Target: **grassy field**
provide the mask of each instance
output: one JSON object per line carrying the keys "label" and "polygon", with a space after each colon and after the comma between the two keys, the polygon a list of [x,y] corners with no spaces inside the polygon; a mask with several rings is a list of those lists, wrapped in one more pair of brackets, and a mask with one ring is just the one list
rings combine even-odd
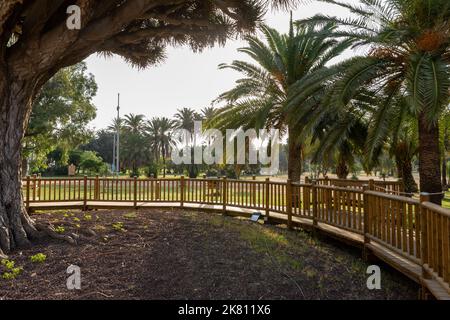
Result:
{"label": "grassy field", "polygon": [[445,209],[446,208],[450,209],[450,192],[447,192],[442,205]]}

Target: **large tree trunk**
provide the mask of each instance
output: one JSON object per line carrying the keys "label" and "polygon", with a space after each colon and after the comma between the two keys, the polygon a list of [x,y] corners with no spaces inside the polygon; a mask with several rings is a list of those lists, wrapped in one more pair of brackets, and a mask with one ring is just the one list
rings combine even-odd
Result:
{"label": "large tree trunk", "polygon": [[418,186],[414,178],[412,171],[412,161],[410,160],[404,159],[400,159],[396,156],[396,164],[397,168],[398,178],[403,180],[404,187],[406,193],[414,193],[418,191]]}
{"label": "large tree trunk", "polygon": [[31,103],[34,91],[33,82],[17,79],[7,72],[7,68],[0,66],[0,185],[0,255],[18,247],[27,247],[30,243],[28,240],[39,235],[32,221],[26,212],[23,201],[21,189],[21,145],[24,134],[25,128],[31,109]]}
{"label": "large tree trunk", "polygon": [[301,178],[302,170],[302,156],[303,146],[301,142],[299,142],[292,127],[288,127],[288,134],[289,135],[288,142],[288,178],[294,182],[299,182]]}
{"label": "large tree trunk", "polygon": [[447,172],[447,161],[445,156],[444,155],[442,162],[442,184],[444,188],[444,189],[448,189]]}
{"label": "large tree trunk", "polygon": [[439,124],[431,124],[426,120],[426,115],[423,111],[419,116],[419,162],[420,184],[420,191],[430,193],[432,194],[430,198],[431,202],[441,205],[443,196],[442,193],[441,168],[440,166],[441,160],[439,144]]}

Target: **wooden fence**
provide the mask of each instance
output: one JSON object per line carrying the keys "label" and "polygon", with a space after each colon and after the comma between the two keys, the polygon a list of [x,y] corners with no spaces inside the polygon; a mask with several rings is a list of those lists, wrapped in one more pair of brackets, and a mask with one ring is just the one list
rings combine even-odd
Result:
{"label": "wooden fence", "polygon": [[402,180],[396,181],[386,181],[382,180],[378,181],[368,180],[360,180],[342,179],[322,178],[316,180],[319,185],[334,186],[340,187],[362,189],[369,184],[370,181],[373,181],[374,189],[377,191],[394,194],[401,195],[404,191],[404,185]]}
{"label": "wooden fence", "polygon": [[[281,182],[248,180],[208,179],[187,179],[183,177],[176,179],[136,179],[90,177],[55,179],[43,179],[35,177],[28,177],[23,181],[25,202],[28,209],[39,208],[39,204],[47,204],[56,208],[61,207],[66,204],[86,209],[99,207],[103,204],[110,204],[115,207],[128,206],[137,208],[152,203],[162,203],[182,207],[188,204],[199,204],[201,209],[207,204],[222,211],[232,211],[236,208],[258,211],[264,214],[266,220],[282,218],[289,227],[309,221],[310,225],[324,230],[322,226],[330,226],[342,232],[350,232],[361,237],[365,249],[369,250],[416,281],[438,298],[450,298],[450,211],[430,203],[428,198],[424,193],[419,200],[392,194],[403,189],[400,182],[371,181],[363,182],[348,181],[350,186],[344,186],[342,181],[327,179],[313,181],[309,180],[304,183]],[[382,191],[378,190],[375,186],[382,186]]]}

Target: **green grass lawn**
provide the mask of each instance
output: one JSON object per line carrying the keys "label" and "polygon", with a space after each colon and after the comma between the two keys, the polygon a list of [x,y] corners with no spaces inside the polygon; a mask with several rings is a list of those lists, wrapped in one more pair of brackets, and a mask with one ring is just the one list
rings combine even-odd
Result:
{"label": "green grass lawn", "polygon": [[445,208],[446,208],[450,209],[450,191],[446,193],[442,206]]}

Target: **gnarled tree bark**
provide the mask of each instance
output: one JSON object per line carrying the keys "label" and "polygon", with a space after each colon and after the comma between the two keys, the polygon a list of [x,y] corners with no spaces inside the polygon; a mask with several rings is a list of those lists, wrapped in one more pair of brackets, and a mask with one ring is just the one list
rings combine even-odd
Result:
{"label": "gnarled tree bark", "polygon": [[0,183],[0,251],[7,252],[17,247],[25,247],[30,244],[29,240],[40,235],[25,209],[22,196],[21,173],[21,145],[29,115],[31,111],[31,104],[34,93],[36,81],[22,79],[18,79],[3,59],[0,70]]}

